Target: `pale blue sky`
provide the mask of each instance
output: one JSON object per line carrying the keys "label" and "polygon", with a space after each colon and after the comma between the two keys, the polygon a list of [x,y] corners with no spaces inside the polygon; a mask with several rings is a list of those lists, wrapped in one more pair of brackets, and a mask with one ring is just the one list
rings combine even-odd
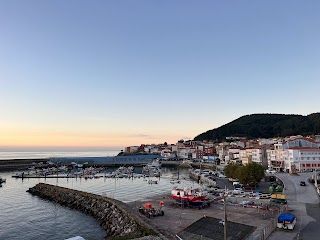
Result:
{"label": "pale blue sky", "polygon": [[23,1],[0,1],[0,146],[58,146],[115,148],[146,143],[175,142],[181,138],[190,139],[207,130],[218,127],[243,115],[255,113],[289,113],[305,115],[319,111],[320,37],[320,1],[314,1],[161,1]]}

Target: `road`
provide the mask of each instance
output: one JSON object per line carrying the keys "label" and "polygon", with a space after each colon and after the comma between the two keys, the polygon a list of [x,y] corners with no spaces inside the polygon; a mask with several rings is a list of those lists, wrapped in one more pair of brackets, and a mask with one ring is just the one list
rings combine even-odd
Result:
{"label": "road", "polygon": [[[275,240],[279,239],[286,240],[290,240],[294,239],[299,240],[318,239],[320,235],[320,211],[319,196],[316,191],[313,185],[308,182],[308,178],[313,174],[309,172],[307,173],[299,173],[299,175],[292,175],[285,173],[277,173],[276,176],[282,180],[285,186],[284,192],[286,196],[288,203],[288,209],[292,209],[297,218],[297,223],[293,231],[278,229],[269,236],[268,240]],[[307,186],[300,186],[300,181],[305,181]]]}

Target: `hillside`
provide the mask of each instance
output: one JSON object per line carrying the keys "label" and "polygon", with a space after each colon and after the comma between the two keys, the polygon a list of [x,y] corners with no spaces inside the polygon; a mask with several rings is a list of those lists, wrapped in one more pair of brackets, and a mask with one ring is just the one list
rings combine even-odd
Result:
{"label": "hillside", "polygon": [[250,139],[262,137],[261,138],[283,137],[293,135],[303,135],[320,134],[320,113],[314,113],[307,116],[297,115],[273,114],[258,114],[246,115],[239,118],[218,128],[210,130],[200,134],[193,139],[196,140],[214,140],[218,141],[225,140],[226,137],[231,136],[246,137]]}

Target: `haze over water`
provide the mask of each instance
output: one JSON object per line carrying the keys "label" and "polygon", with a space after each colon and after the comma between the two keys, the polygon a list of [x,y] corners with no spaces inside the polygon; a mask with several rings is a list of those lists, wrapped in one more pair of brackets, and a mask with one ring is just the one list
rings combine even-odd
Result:
{"label": "haze over water", "polygon": [[38,159],[56,157],[94,157],[113,156],[117,156],[118,154],[121,150],[107,150],[105,151],[0,151],[0,160],[21,159]]}

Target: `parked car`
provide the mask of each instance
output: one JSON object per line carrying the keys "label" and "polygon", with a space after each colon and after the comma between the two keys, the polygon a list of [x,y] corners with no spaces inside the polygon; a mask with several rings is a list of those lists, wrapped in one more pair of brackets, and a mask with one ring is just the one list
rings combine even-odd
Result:
{"label": "parked car", "polygon": [[306,182],[305,181],[301,181],[300,184],[300,186],[306,186]]}
{"label": "parked car", "polygon": [[250,206],[254,205],[254,201],[243,201],[239,202],[239,206],[240,205],[244,207]]}
{"label": "parked car", "polygon": [[268,169],[267,168],[266,173],[273,174],[277,173],[277,171],[272,169]]}
{"label": "parked car", "polygon": [[253,183],[249,184],[244,184],[242,187],[243,189],[248,190],[254,190],[257,186],[258,188],[258,184],[254,184]]}
{"label": "parked car", "polygon": [[216,179],[216,178],[210,175],[206,177],[209,179],[215,181]]}
{"label": "parked car", "polygon": [[287,204],[287,200],[286,199],[282,199],[272,198],[274,199],[270,199],[270,203],[281,204]]}

